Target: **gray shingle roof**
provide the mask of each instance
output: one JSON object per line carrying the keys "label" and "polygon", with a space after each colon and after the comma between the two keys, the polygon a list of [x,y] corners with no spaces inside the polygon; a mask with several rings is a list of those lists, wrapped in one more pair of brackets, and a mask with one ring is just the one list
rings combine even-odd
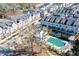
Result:
{"label": "gray shingle roof", "polygon": [[10,27],[12,27],[13,22],[9,21],[5,23],[7,24],[6,25]]}
{"label": "gray shingle roof", "polygon": [[63,17],[60,23],[62,24],[66,24],[64,23],[68,20],[64,18]]}
{"label": "gray shingle roof", "polygon": [[50,22],[56,21],[55,20],[55,18],[57,17],[52,16],[50,20]]}
{"label": "gray shingle roof", "polygon": [[60,16],[59,18],[58,16],[55,21],[55,23],[59,23],[61,20]]}
{"label": "gray shingle roof", "polygon": [[75,21],[74,26],[79,27],[79,21]]}
{"label": "gray shingle roof", "polygon": [[5,23],[4,22],[0,22],[0,27],[3,29],[7,29],[7,27]]}

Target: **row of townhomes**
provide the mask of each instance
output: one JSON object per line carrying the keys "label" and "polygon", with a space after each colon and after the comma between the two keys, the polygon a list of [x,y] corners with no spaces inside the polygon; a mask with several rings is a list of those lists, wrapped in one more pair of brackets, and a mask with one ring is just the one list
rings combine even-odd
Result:
{"label": "row of townhomes", "polygon": [[[44,8],[48,8],[43,6],[47,6],[49,4],[44,4],[46,5],[42,6],[37,9],[30,9],[22,11],[22,14],[19,16],[12,16],[10,17],[9,15],[8,19],[1,19],[0,22],[0,38],[2,38],[6,37],[11,34],[15,32],[16,32],[16,30],[23,28],[21,27],[25,27],[25,26],[28,22],[29,21],[36,19],[40,19],[41,15],[43,15],[43,17],[47,14],[47,10],[41,9]],[[4,22],[4,20],[5,20],[5,21]]]}
{"label": "row of townhomes", "polygon": [[[36,15],[37,17],[38,18],[40,14],[39,15],[39,11],[36,11],[36,12],[32,10],[29,11],[31,12],[27,11],[27,13],[25,13],[19,16],[15,16],[8,19],[1,19],[0,24],[0,39],[2,37],[6,37],[14,32],[19,29],[20,29],[25,26],[27,22],[32,20]],[[32,14],[33,14],[33,15],[32,16]]]}
{"label": "row of townhomes", "polygon": [[78,11],[79,13],[79,9],[78,5],[73,5],[75,6],[70,5],[72,6],[67,7],[69,6],[65,7],[59,7],[59,9],[57,9],[55,13],[53,13],[50,15],[45,17],[41,20],[41,24],[44,26],[46,26],[53,29],[54,30],[64,33],[71,36],[72,35],[74,35],[78,33],[79,31],[79,15]]}

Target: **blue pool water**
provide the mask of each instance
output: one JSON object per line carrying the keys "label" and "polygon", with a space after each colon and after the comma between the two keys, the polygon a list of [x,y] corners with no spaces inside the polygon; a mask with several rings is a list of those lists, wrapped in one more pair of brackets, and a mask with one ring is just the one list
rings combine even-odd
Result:
{"label": "blue pool water", "polygon": [[48,38],[48,42],[49,42],[56,46],[61,47],[65,46],[65,42],[64,42],[61,40],[57,38],[50,37]]}

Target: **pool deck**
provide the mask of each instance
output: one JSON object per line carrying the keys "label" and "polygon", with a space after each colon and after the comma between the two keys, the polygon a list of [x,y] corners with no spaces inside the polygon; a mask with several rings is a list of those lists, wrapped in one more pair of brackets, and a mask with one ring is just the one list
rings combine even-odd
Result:
{"label": "pool deck", "polygon": [[[64,52],[65,53],[69,50],[71,50],[72,46],[69,42],[62,40],[61,41],[65,42],[65,46],[63,47],[59,47],[49,42],[46,43],[46,44],[51,46],[52,47],[56,50],[60,52]],[[48,35],[48,39],[50,37],[55,38],[57,37],[49,36]],[[47,40],[47,39],[46,38],[46,40]]]}

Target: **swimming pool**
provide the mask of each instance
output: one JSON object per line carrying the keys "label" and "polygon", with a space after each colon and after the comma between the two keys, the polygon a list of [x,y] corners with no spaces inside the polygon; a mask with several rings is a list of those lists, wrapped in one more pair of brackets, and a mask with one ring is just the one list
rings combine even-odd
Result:
{"label": "swimming pool", "polygon": [[53,37],[50,36],[50,38],[49,36],[47,41],[58,47],[64,47],[66,43],[60,39]]}

